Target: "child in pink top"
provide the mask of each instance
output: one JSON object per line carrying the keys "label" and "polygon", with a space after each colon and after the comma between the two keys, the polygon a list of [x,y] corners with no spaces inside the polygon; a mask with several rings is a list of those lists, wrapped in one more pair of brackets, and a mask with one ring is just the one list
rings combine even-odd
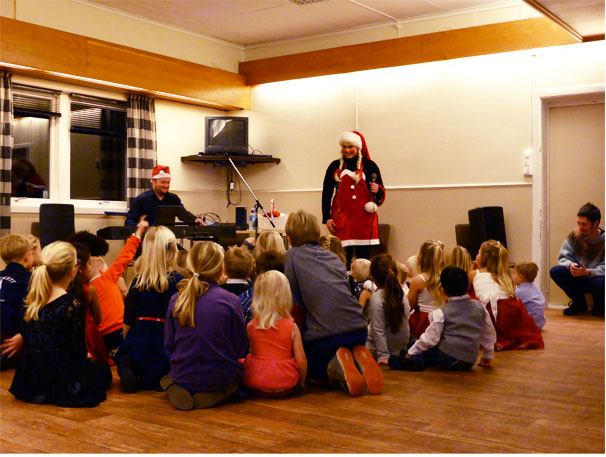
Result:
{"label": "child in pink top", "polygon": [[252,352],[243,360],[245,373],[243,383],[257,396],[280,397],[289,395],[297,385],[304,388],[307,371],[307,363],[300,332],[291,315],[292,303],[292,296],[287,278],[280,272],[272,270],[260,275],[255,282],[252,306],[253,319],[246,327]]}

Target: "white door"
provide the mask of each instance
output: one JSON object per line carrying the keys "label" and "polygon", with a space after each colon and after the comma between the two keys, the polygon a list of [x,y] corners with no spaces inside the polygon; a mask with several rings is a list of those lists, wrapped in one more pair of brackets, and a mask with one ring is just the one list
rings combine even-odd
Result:
{"label": "white door", "polygon": [[[604,103],[586,105],[555,107],[549,108],[549,224],[548,228],[549,256],[549,266],[557,265],[557,258],[561,245],[565,238],[576,225],[576,215],[579,208],[585,203],[589,201],[599,207],[602,213],[601,227],[604,228],[605,206],[604,181],[605,132]],[[551,305],[566,305],[570,299],[549,279],[548,286],[548,300]]]}

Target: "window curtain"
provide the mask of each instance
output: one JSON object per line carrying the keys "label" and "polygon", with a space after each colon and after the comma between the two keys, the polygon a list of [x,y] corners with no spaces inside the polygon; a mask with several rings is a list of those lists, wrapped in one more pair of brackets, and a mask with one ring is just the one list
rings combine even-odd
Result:
{"label": "window curtain", "polygon": [[140,95],[130,95],[127,104],[127,201],[130,208],[134,199],[142,192],[152,186],[150,182],[152,170],[155,165],[157,152],[155,110],[154,99]]}
{"label": "window curtain", "polygon": [[0,228],[0,237],[10,233],[11,221],[11,176],[12,160],[13,138],[12,134],[13,120],[13,112],[11,82],[12,74],[4,71],[0,71],[0,158]]}

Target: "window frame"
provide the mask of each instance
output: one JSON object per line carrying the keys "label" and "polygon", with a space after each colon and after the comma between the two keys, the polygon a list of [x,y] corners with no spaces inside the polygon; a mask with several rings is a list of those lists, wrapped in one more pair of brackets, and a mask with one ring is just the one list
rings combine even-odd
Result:
{"label": "window frame", "polygon": [[62,203],[73,204],[76,214],[103,214],[107,212],[126,212],[128,209],[126,200],[122,201],[92,200],[71,199],[71,147],[70,134],[71,106],[71,95],[84,95],[121,101],[128,101],[125,93],[115,92],[94,88],[38,79],[15,75],[12,79],[14,83],[61,91],[59,98],[59,110],[61,116],[51,118],[49,124],[49,169],[48,198],[11,197],[11,213],[38,213],[41,204],[48,203]]}

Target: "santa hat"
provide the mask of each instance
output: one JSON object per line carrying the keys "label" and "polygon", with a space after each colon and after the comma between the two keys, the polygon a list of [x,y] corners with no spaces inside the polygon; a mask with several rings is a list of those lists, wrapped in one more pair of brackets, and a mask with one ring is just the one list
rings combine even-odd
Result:
{"label": "santa hat", "polygon": [[355,130],[353,131],[346,131],[342,133],[339,139],[339,144],[347,143],[355,146],[360,149],[363,157],[370,159],[370,157],[366,142],[362,134]]}
{"label": "santa hat", "polygon": [[153,168],[151,180],[152,179],[171,178],[170,170],[168,166],[158,165],[157,165]]}

